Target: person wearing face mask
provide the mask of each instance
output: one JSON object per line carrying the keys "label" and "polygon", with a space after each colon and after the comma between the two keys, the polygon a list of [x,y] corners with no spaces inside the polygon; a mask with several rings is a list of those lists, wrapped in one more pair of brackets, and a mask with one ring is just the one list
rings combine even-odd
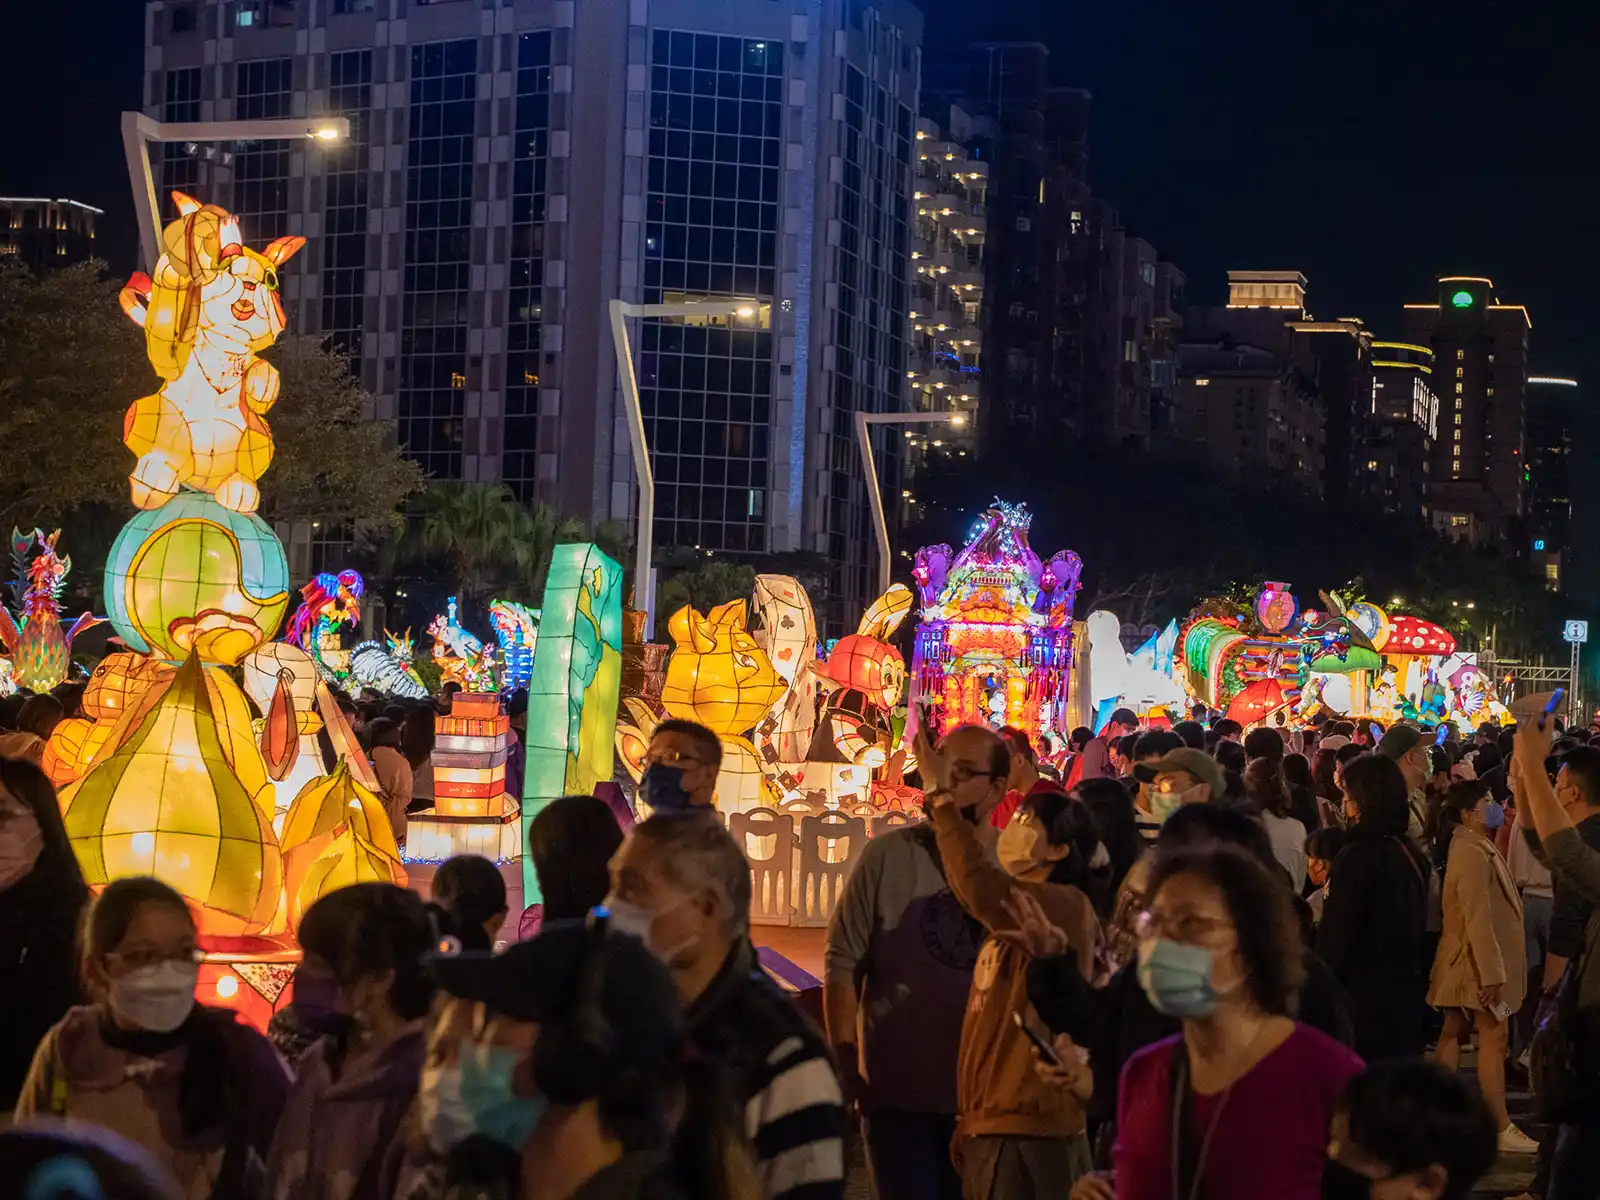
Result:
{"label": "person wearing face mask", "polygon": [[743,851],[721,823],[693,810],[655,815],[633,828],[612,863],[612,890],[605,903],[613,930],[640,938],[670,969],[685,1013],[690,1041],[699,1055],[724,1067],[745,1117],[745,1131],[754,1152],[762,1195],[768,1199],[842,1197],[844,1180],[843,1097],[822,1035],[760,967],[750,940],[751,871]]}
{"label": "person wearing face mask", "polygon": [[[606,909],[599,908],[583,923],[556,924],[498,956],[471,954],[435,959],[434,970],[450,999],[438,1020],[450,1028],[422,1075],[419,1100],[422,1131],[436,1143],[457,1143],[436,1194],[528,1200],[757,1200],[762,1192],[726,1079],[716,1063],[694,1053],[669,969],[638,939],[611,927]],[[493,1148],[503,1152],[504,1173],[496,1178],[475,1169]],[[476,1164],[461,1152],[477,1144]],[[419,1200],[421,1193],[402,1191],[403,1200]]]}
{"label": "person wearing face mask", "polygon": [[1433,744],[1417,729],[1408,725],[1396,725],[1383,734],[1376,744],[1374,752],[1393,761],[1399,766],[1405,780],[1408,792],[1408,836],[1420,841],[1426,823],[1427,807],[1426,786],[1433,773],[1431,750]]}
{"label": "person wearing face mask", "polygon": [[722,757],[721,743],[714,731],[696,722],[670,717],[654,727],[645,756],[645,770],[639,784],[638,798],[650,812],[674,812],[692,808],[707,809],[714,807],[714,794]]}
{"label": "person wearing face mask", "polygon": [[81,915],[89,893],[65,832],[56,793],[45,773],[30,762],[0,758],[0,980],[0,1112],[9,1112],[16,1102],[36,1047],[51,1027],[82,998],[74,945]]}
{"label": "person wearing face mask", "polygon": [[1097,1176],[1072,1193],[1078,1198],[1114,1195],[1117,1200],[1179,1200],[1199,1195],[1239,1200],[1318,1200],[1333,1116],[1346,1084],[1363,1067],[1360,1058],[1333,1039],[1290,1018],[1292,998],[1305,977],[1298,928],[1288,890],[1258,859],[1233,845],[1205,844],[1162,854],[1151,874],[1149,906],[1142,919],[1137,979],[1155,1008],[1182,1021],[1180,1035],[1143,1048],[1126,1063],[1118,1092],[1113,1182]]}
{"label": "person wearing face mask", "polygon": [[1138,772],[1140,767],[1150,767],[1172,751],[1184,748],[1185,744],[1179,735],[1170,730],[1149,730],[1137,736],[1132,757],[1132,777],[1126,780],[1135,802],[1138,829],[1145,845],[1153,844],[1163,819],[1156,815],[1151,796],[1152,778],[1141,778]]}
{"label": "person wearing face mask", "polygon": [[1081,885],[1087,880],[1088,864],[1099,844],[1086,809],[1060,792],[1030,795],[1000,835],[997,866],[989,861],[967,815],[997,801],[1009,766],[1005,742],[985,728],[965,725],[948,733],[936,748],[922,732],[915,745],[939,851],[957,900],[991,935],[979,954],[963,1024],[958,1062],[958,1127],[954,1153],[967,1197],[1041,1198],[1088,1171],[1090,1163],[1082,1095],[1048,1085],[1034,1073],[1032,1046],[1013,1018],[1019,1015],[1036,1030],[1039,1023],[1027,996],[1028,950],[1010,935],[1020,929],[1019,898],[1025,896],[1061,931],[1084,979],[1092,978],[1100,927]]}
{"label": "person wearing face mask", "polygon": [[72,1009],[40,1042],[15,1109],[16,1122],[50,1116],[71,1125],[100,1125],[145,1150],[176,1182],[184,1200],[255,1200],[267,1194],[263,1163],[286,1098],[288,1075],[268,1042],[228,1010],[200,1008],[195,1003],[199,956],[195,924],[180,894],[156,879],[137,877],[113,881],[99,896],[85,921],[83,975],[92,1004]]}
{"label": "person wearing face mask", "polygon": [[1348,825],[1346,845],[1333,861],[1324,890],[1323,915],[1316,932],[1315,949],[1347,992],[1355,1028],[1355,1050],[1369,1060],[1420,1055],[1426,1042],[1423,965],[1430,866],[1407,836],[1409,813],[1406,782],[1399,767],[1386,756],[1363,753],[1344,765],[1340,776]]}
{"label": "person wearing face mask", "polygon": [[1506,1108],[1505,1065],[1508,1017],[1520,1008],[1526,989],[1522,903],[1508,868],[1490,839],[1503,822],[1503,812],[1481,779],[1454,783],[1443,800],[1441,836],[1449,836],[1449,858],[1444,883],[1444,931],[1430,979],[1427,1002],[1444,1012],[1444,1023],[1434,1059],[1451,1070],[1459,1064],[1461,1039],[1469,1028],[1476,1028],[1478,1048],[1476,1070],[1482,1092],[1497,1121],[1501,1152],[1533,1155],[1538,1145],[1510,1123]]}
{"label": "person wearing face mask", "polygon": [[1483,1102],[1458,1076],[1430,1063],[1413,1060],[1393,1060],[1368,1067],[1350,1081],[1334,1118],[1321,1190],[1321,1200],[1467,1200],[1476,1184],[1494,1165],[1497,1153],[1494,1119]]}
{"label": "person wearing face mask", "polygon": [[296,975],[296,992],[307,983],[317,984],[320,1005],[345,1018],[336,1030],[313,1045],[301,1059],[296,1081],[271,1148],[268,1165],[271,1200],[389,1200],[394,1195],[406,1149],[404,1134],[413,1113],[426,1042],[424,1021],[435,993],[425,960],[435,948],[435,934],[422,900],[413,892],[386,883],[361,883],[324,895],[306,911],[297,930],[305,959]]}

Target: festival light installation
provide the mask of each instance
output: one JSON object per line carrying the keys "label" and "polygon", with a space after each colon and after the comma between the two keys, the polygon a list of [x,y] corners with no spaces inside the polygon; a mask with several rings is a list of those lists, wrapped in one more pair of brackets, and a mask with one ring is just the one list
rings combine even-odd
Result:
{"label": "festival light installation", "polygon": [[333,773],[305,788],[288,810],[281,832],[289,926],[297,929],[304,912],[322,896],[339,888],[362,882],[384,882],[405,886],[408,879],[384,804],[377,792],[354,777],[348,762],[341,761]]}
{"label": "festival light installation", "polygon": [[166,681],[175,671],[169,662],[130,652],[116,652],[105,656],[91,673],[81,701],[85,717],[65,719],[57,725],[46,745],[42,765],[59,789],[81,778],[113,744],[113,736],[132,704],[153,685]]}
{"label": "festival light installation", "polygon": [[531,675],[533,658],[536,648],[540,611],[512,601],[496,600],[490,603],[489,612],[499,646],[502,678],[501,690],[508,693],[526,688]]}
{"label": "festival light installation", "polygon": [[426,632],[434,639],[432,657],[444,683],[454,683],[464,690],[474,692],[491,692],[497,690],[495,648],[487,645],[460,624],[457,598],[452,596],[447,601],[447,613],[436,616]]}
{"label": "festival light installation", "polygon": [[1065,737],[1069,724],[1068,702],[1073,643],[1072,609],[1083,563],[1075,553],[1062,550],[1043,563],[1027,541],[1032,518],[1025,505],[995,501],[980,519],[968,544],[956,555],[947,544],[919,549],[913,571],[921,599],[921,620],[916,629],[911,674],[911,712],[924,700],[933,705],[942,730],[967,722],[1023,728],[1032,739],[1046,731]]}
{"label": "festival light installation", "polygon": [[[805,771],[818,723],[818,693],[822,685],[814,611],[806,589],[794,577],[764,574],[755,577],[753,597],[759,627],[751,634],[787,688],[753,730],[752,739],[764,774],[782,797],[804,794]],[[642,771],[642,763],[632,764],[619,728],[619,746],[636,780]]]}
{"label": "festival light installation", "polygon": [[715,804],[723,812],[742,812],[774,798],[767,793],[760,761],[747,735],[786,690],[784,681],[748,627],[748,604],[743,598],[717,606],[704,615],[687,605],[670,616],[667,629],[675,647],[668,661],[661,701],[668,716],[699,722],[717,734],[723,746],[723,760],[716,785]]}
{"label": "festival light installation", "polygon": [[[529,686],[525,779],[521,809],[521,842],[525,846],[528,826],[546,804],[565,794],[592,794],[597,784],[611,779],[622,662],[622,568],[591,542],[557,545],[552,558],[541,609],[541,626]],[[531,861],[523,857],[523,902],[531,906],[541,898]]]}
{"label": "festival light installation", "polygon": [[1218,599],[1203,602],[1180,627],[1178,638],[1179,655],[1174,664],[1191,695],[1241,723],[1261,721],[1279,709],[1293,707],[1299,700],[1307,678],[1306,644],[1293,630],[1295,607],[1284,584],[1265,583],[1249,607]]}
{"label": "festival light installation", "polygon": [[[66,630],[61,627],[59,601],[65,579],[71,568],[71,557],[58,555],[59,529],[47,536],[37,529],[25,534],[13,529],[12,554],[17,576],[12,588],[20,613],[15,619],[5,607],[0,605],[0,640],[10,656],[8,694],[20,687],[36,692],[48,691],[66,679],[70,665],[71,644],[76,636],[101,621],[87,612],[81,615]],[[37,554],[29,559],[36,546]]]}

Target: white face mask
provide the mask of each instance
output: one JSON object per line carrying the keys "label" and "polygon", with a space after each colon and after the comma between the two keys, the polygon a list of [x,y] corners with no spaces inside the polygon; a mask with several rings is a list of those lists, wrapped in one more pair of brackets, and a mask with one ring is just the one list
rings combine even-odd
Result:
{"label": "white face mask", "polygon": [[13,810],[0,815],[0,891],[5,889],[25,878],[34,869],[42,849],[42,832],[31,812],[24,810]]}
{"label": "white face mask", "polygon": [[608,929],[640,939],[659,960],[670,967],[678,964],[674,962],[695,945],[697,939],[693,934],[674,946],[664,948],[657,945],[651,936],[655,920],[690,902],[688,896],[683,896],[658,912],[641,905],[620,898],[608,897],[604,905],[610,915]]}
{"label": "white face mask", "polygon": [[1000,833],[997,847],[998,861],[1002,868],[1012,877],[1022,877],[1035,869],[1041,861],[1040,847],[1041,831],[1030,821],[1012,820]]}
{"label": "white face mask", "polygon": [[175,1030],[187,1019],[195,1004],[194,994],[198,979],[198,963],[170,960],[156,965],[138,968],[110,982],[109,1003],[113,1013],[121,1022],[150,1032],[165,1033]]}
{"label": "white face mask", "polygon": [[431,1148],[441,1155],[476,1131],[472,1115],[463,1097],[461,1068],[456,1065],[437,1065],[423,1068],[419,1082],[418,1103],[422,1129]]}

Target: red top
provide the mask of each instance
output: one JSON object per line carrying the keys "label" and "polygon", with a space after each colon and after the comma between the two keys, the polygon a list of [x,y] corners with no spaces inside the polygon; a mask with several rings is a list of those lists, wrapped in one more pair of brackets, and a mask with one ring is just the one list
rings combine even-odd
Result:
{"label": "red top", "polygon": [[[1347,1083],[1365,1065],[1353,1051],[1318,1031],[1297,1023],[1290,1037],[1233,1085],[1218,1116],[1223,1094],[1192,1096],[1192,1132],[1197,1146],[1204,1142],[1214,1117],[1219,1120],[1201,1169],[1201,1194],[1231,1200],[1319,1200],[1332,1116]],[[1177,1036],[1140,1049],[1124,1067],[1118,1093],[1117,1136],[1113,1152],[1118,1200],[1172,1200],[1172,1069]]]}
{"label": "red top", "polygon": [[[1007,826],[1025,797],[1023,793],[1015,790],[1008,790],[1000,803],[992,810],[988,819],[991,826],[1001,830]],[[1030,796],[1042,792],[1064,792],[1063,785],[1048,778],[1040,777],[1025,795]]]}

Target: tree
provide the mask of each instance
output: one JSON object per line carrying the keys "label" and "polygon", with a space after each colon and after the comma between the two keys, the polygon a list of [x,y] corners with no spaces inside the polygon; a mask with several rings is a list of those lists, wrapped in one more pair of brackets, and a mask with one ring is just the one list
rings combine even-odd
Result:
{"label": "tree", "polygon": [[[129,503],[127,478],[134,460],[121,442],[124,414],[132,401],[155,390],[160,382],[146,359],[142,334],[118,306],[119,285],[100,262],[92,261],[37,275],[14,262],[0,262],[0,526],[58,524],[85,507],[102,506],[125,514]],[[384,530],[394,526],[400,505],[423,484],[420,469],[400,455],[388,426],[370,419],[373,401],[350,373],[347,360],[308,335],[287,334],[267,355],[280,368],[282,387],[276,404],[266,417],[277,443],[275,459],[262,480],[262,517],[273,521],[308,520]]]}

